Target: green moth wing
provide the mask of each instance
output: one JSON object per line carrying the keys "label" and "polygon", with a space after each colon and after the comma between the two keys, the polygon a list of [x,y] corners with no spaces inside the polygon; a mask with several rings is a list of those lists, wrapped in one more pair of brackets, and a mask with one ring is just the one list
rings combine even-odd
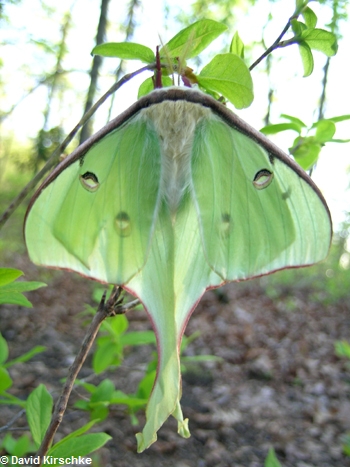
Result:
{"label": "green moth wing", "polygon": [[325,206],[320,200],[320,194],[310,182],[281,151],[273,151],[272,146],[264,147],[258,141],[229,125],[214,114],[210,119],[202,121],[196,129],[192,153],[192,176],[194,199],[197,206],[205,253],[209,264],[225,281],[239,280],[268,273],[280,268],[311,264],[325,257],[328,251],[331,231],[329,219]]}
{"label": "green moth wing", "polygon": [[31,209],[26,222],[26,239],[32,260],[38,264],[71,269],[84,275],[109,283],[124,284],[141,269],[146,260],[159,203],[160,157],[160,149],[156,133],[149,123],[134,120],[109,133],[97,142],[85,154],[78,153],[78,158],[68,165],[59,166],[55,177],[42,192]]}
{"label": "green moth wing", "polygon": [[192,89],[170,88],[155,91],[141,99],[78,148],[57,167],[34,195],[27,212],[25,224],[25,236],[30,257],[37,264],[68,269],[100,281],[120,285],[140,299],[150,317],[157,339],[159,361],[156,379],[146,412],[146,425],[137,436],[138,452],[142,451],[156,440],[158,430],[171,413],[177,419],[179,434],[189,437],[188,420],[184,418],[180,407],[181,385],[179,350],[183,333],[190,315],[206,289],[219,286],[227,281],[247,279],[285,268],[309,265],[321,260],[327,255],[332,235],[331,218],[324,198],[307,174],[276,146],[211,97]]}

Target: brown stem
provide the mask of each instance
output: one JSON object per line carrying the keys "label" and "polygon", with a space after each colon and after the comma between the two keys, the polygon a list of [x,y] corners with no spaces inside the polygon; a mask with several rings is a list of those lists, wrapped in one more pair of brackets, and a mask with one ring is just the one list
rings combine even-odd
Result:
{"label": "brown stem", "polygon": [[154,65],[148,65],[141,68],[132,73],[125,75],[108,90],[89,110],[81,119],[79,122],[68,135],[62,143],[58,146],[44,166],[38,173],[25,187],[2,214],[0,218],[0,230],[11,215],[26,197],[28,193],[32,190],[48,171],[55,166],[60,156],[79,130],[96,111],[106,100],[108,97],[116,91],[124,84],[132,78],[144,71],[154,69]]}
{"label": "brown stem", "polygon": [[137,304],[138,300],[132,302],[123,306],[121,304],[120,294],[122,289],[118,287],[114,287],[107,302],[105,302],[106,292],[103,295],[96,314],[93,319],[87,331],[80,349],[72,365],[69,370],[68,376],[65,383],[58,401],[55,406],[55,410],[53,414],[49,428],[47,430],[41,445],[37,453],[41,460],[43,456],[47,455],[49,449],[53,441],[54,436],[63,418],[74,383],[92,345],[95,339],[101,324],[107,317],[123,313]]}
{"label": "brown stem", "polygon": [[307,1],[306,3],[299,6],[299,7],[293,14],[289,19],[287,23],[278,37],[272,45],[249,67],[250,72],[253,68],[254,68],[266,57],[274,50],[280,47],[284,47],[291,44],[295,42],[294,40],[281,42],[281,40],[291,26],[291,22],[293,19],[297,19],[302,10],[307,4]]}
{"label": "brown stem", "polygon": [[[9,430],[10,430],[11,426],[23,415],[25,414],[25,409],[23,409],[17,413],[7,424],[1,427],[0,428],[0,434],[1,432],[5,432]],[[21,430],[23,429],[22,427]]]}

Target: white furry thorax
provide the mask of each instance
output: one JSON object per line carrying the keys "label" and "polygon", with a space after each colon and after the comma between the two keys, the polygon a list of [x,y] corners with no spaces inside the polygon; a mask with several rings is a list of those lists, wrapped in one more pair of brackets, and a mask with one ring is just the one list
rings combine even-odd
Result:
{"label": "white furry thorax", "polygon": [[191,166],[192,146],[195,129],[198,123],[202,118],[210,116],[211,110],[201,105],[183,100],[173,101],[167,100],[144,109],[140,112],[140,116],[151,120],[157,133],[158,133],[161,145],[161,185],[160,183],[161,194],[166,200],[171,212],[175,213],[184,193],[189,187],[191,179]]}

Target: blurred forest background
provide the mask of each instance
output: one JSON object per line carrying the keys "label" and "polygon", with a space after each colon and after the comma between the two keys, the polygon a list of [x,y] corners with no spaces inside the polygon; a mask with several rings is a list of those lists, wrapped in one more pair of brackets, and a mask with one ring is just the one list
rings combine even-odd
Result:
{"label": "blurred forest background", "polygon": [[[188,467],[227,466],[257,467],[262,465],[270,447],[274,447],[281,464],[286,467],[310,467],[349,466],[350,444],[350,345],[350,265],[348,172],[349,144],[330,144],[324,147],[312,175],[328,201],[334,221],[334,240],[329,256],[323,263],[301,270],[290,270],[244,283],[232,284],[206,294],[191,319],[186,334],[200,333],[186,348],[185,356],[214,355],[222,360],[187,365],[184,375],[182,404],[190,422],[192,436],[189,440],[179,439],[172,419],[159,431],[159,441],[142,455],[136,455],[134,435],[145,421],[141,411],[134,426],[124,406],[114,405],[101,427],[114,438],[94,458],[95,465],[149,466],[152,461],[164,466]],[[199,0],[195,1],[147,0],[3,0],[0,4],[0,207],[2,212],[33,176],[41,169],[52,153],[85,112],[112,84],[126,73],[138,69],[142,64],[91,56],[90,51],[98,43],[130,41],[142,43],[152,48],[168,40],[182,28],[201,18],[211,18],[226,24],[229,32],[216,41],[190,67],[201,68],[213,54],[227,48],[236,30],[245,44],[245,62],[249,66],[277,39],[296,7],[292,0]],[[29,196],[10,218],[0,232],[0,265],[23,270],[26,280],[44,281],[47,287],[28,294],[33,309],[3,304],[0,309],[0,330],[8,343],[12,359],[38,345],[46,345],[46,351],[11,368],[14,396],[25,399],[39,383],[44,383],[55,398],[59,392],[60,383],[78,348],[86,326],[86,304],[93,305],[100,286],[72,274],[36,268],[28,259],[21,229]],[[350,46],[349,7],[346,0],[325,0],[309,4],[317,15],[320,27],[330,30],[339,38],[339,53],[330,59],[316,52],[314,73],[305,79],[297,47],[276,50],[252,72],[255,98],[250,108],[236,113],[258,129],[269,123],[281,123],[281,113],[292,115],[311,125],[319,119],[350,114],[348,50]],[[96,385],[107,378],[113,379],[116,388],[134,394],[156,346],[149,345],[125,347],[121,365],[97,374],[90,369],[91,361],[86,363],[81,376]],[[136,100],[138,87],[144,76],[124,86],[101,107],[66,150],[66,154]],[[77,389],[61,430],[61,436],[79,427],[86,414],[73,408],[74,400],[84,396]],[[128,316],[130,330],[151,329],[144,312],[138,309]],[[19,409],[2,405],[0,409],[0,427],[6,425]],[[287,152],[296,135],[286,131],[274,139]],[[350,139],[349,119],[337,125],[337,139]],[[22,417],[16,423],[15,438],[26,432],[26,420]]]}

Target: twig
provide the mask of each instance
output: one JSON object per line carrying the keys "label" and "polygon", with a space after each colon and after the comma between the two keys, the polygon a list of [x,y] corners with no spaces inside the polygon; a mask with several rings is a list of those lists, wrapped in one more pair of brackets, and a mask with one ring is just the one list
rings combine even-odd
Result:
{"label": "twig", "polygon": [[[0,433],[5,431],[9,431],[10,427],[25,413],[25,409],[23,409],[17,413],[7,424],[1,427],[0,428]],[[22,427],[21,430],[23,429]]]}
{"label": "twig", "polygon": [[80,349],[70,369],[60,397],[55,406],[55,410],[52,417],[50,425],[45,435],[41,445],[37,453],[40,459],[46,455],[53,441],[54,436],[63,418],[74,383],[77,376],[95,339],[101,324],[106,318],[118,314],[123,314],[127,310],[135,306],[136,300],[125,305],[121,306],[122,300],[120,296],[122,288],[114,287],[107,302],[105,302],[106,292],[103,295],[96,314],[93,319],[87,331]]}
{"label": "twig", "polygon": [[281,40],[291,26],[291,22],[293,19],[297,19],[307,2],[305,4],[301,4],[299,7],[288,20],[287,24],[285,26],[280,34],[273,44],[249,67],[250,72],[253,68],[254,68],[266,57],[274,50],[280,47],[285,47],[295,42],[293,39],[285,41],[282,42]]}
{"label": "twig", "polygon": [[74,69],[68,70],[57,70],[51,74],[37,81],[37,83],[33,86],[22,96],[19,99],[15,104],[13,104],[9,110],[0,114],[0,123],[2,123],[6,118],[10,116],[13,111],[28,97],[34,92],[41,86],[56,78],[56,77],[66,73],[79,72],[83,72],[82,70]]}
{"label": "twig", "polygon": [[282,38],[286,33],[291,25],[291,21],[294,17],[293,15],[288,21],[281,33],[272,45],[249,67],[250,72],[253,68],[254,68],[266,57],[274,50],[279,47],[280,47],[280,42]]}
{"label": "twig", "polygon": [[58,146],[44,166],[38,173],[24,188],[4,212],[0,218],[0,230],[8,219],[25,198],[27,195],[37,184],[49,170],[55,166],[58,160],[60,155],[66,148],[79,130],[105,101],[111,95],[120,88],[123,84],[144,71],[154,69],[154,65],[152,64],[141,68],[132,73],[125,75],[108,90],[84,115],[79,122],[68,135],[62,143]]}

